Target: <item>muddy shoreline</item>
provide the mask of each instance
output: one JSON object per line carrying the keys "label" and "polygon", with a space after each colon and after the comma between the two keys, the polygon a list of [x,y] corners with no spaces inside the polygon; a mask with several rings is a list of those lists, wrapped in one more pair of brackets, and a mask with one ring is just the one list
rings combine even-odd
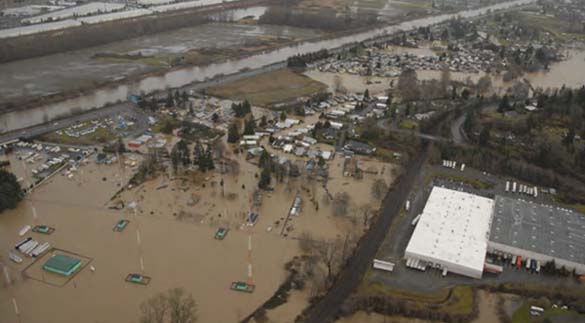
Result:
{"label": "muddy shoreline", "polygon": [[276,50],[282,48],[295,46],[304,43],[309,43],[333,39],[357,33],[365,32],[382,27],[380,23],[379,25],[370,26],[341,32],[334,33],[312,39],[287,42],[259,50],[251,51],[244,55],[232,56],[224,59],[212,60],[206,64],[199,64],[183,63],[167,68],[163,68],[153,71],[145,73],[139,73],[111,81],[106,81],[96,85],[79,89],[64,91],[52,94],[31,98],[22,97],[18,100],[0,103],[0,113],[6,113],[31,109],[44,104],[56,103],[89,94],[94,91],[107,89],[116,87],[125,83],[129,83],[150,77],[158,77],[162,76],[166,73],[186,68],[195,67],[203,67],[215,64],[236,60],[244,59],[264,52]]}

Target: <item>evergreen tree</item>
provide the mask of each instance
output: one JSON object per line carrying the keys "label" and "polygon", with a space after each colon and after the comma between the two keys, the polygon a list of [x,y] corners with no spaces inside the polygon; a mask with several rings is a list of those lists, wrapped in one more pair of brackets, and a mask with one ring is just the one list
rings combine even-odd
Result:
{"label": "evergreen tree", "polygon": [[263,150],[261,155],[259,159],[259,167],[261,168],[265,168],[269,166],[270,164],[270,154],[265,150]]}
{"label": "evergreen tree", "polygon": [[364,99],[367,100],[371,97],[370,96],[369,89],[366,89],[364,93]]}
{"label": "evergreen tree", "polygon": [[235,143],[239,140],[240,136],[239,134],[238,125],[234,122],[232,122],[229,127],[228,130],[228,134],[227,141],[230,143]]}
{"label": "evergreen tree", "polygon": [[190,152],[189,147],[187,142],[183,140],[181,140],[176,144],[180,159],[183,167],[188,167],[191,163]]}
{"label": "evergreen tree", "polygon": [[171,158],[171,163],[173,170],[175,174],[178,172],[178,169],[180,161],[180,155],[176,146],[172,149],[170,156]]}
{"label": "evergreen tree", "polygon": [[261,120],[259,126],[262,127],[266,127],[267,123],[267,119],[265,115],[264,114],[261,118]]}
{"label": "evergreen tree", "polygon": [[271,174],[270,169],[269,167],[265,167],[261,173],[260,178],[258,183],[258,187],[262,189],[267,189],[269,186],[271,182]]}
{"label": "evergreen tree", "polygon": [[283,122],[287,119],[287,115],[285,111],[282,111],[280,115],[280,121],[284,121]]}
{"label": "evergreen tree", "polygon": [[171,91],[169,90],[168,90],[166,102],[164,106],[168,108],[173,107],[174,103],[173,95]]}
{"label": "evergreen tree", "polygon": [[253,135],[255,134],[255,130],[256,124],[253,116],[251,116],[246,122],[244,128],[244,135]]}
{"label": "evergreen tree", "polygon": [[7,209],[14,209],[17,205],[23,198],[24,194],[19,184],[15,175],[3,169],[0,169],[0,213]]}
{"label": "evergreen tree", "polygon": [[193,152],[193,163],[199,165],[201,160],[204,156],[204,149],[201,143],[202,142],[197,141],[194,147]]}
{"label": "evergreen tree", "polygon": [[489,144],[490,139],[491,135],[491,126],[487,125],[489,126],[484,127],[480,133],[479,138],[479,142],[480,146],[487,147]]}
{"label": "evergreen tree", "polygon": [[498,112],[503,113],[511,109],[511,107],[508,96],[506,95],[504,95],[498,106]]}

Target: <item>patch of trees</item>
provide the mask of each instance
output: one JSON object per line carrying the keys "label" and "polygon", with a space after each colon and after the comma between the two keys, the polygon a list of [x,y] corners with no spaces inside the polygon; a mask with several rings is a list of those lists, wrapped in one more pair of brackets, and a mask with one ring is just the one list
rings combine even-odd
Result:
{"label": "patch of trees", "polygon": [[[452,160],[457,160],[474,168],[484,170],[490,173],[514,177],[544,187],[552,187],[556,188],[560,191],[559,197],[562,202],[572,204],[576,203],[585,204],[585,185],[573,176],[564,176],[556,172],[552,169],[538,166],[525,161],[513,158],[490,149],[474,148],[465,148],[456,146],[449,143],[440,143],[438,148],[441,159]],[[542,156],[546,156],[546,147],[545,150]]]}
{"label": "patch of trees", "polygon": [[187,294],[183,288],[174,288],[169,290],[165,293],[161,292],[141,303],[140,308],[141,315],[140,320],[141,323],[193,323],[197,322],[197,305],[191,294]]}
{"label": "patch of trees", "polygon": [[200,171],[204,172],[215,169],[213,158],[212,149],[210,145],[208,145],[204,148],[200,141],[197,141],[193,149],[192,158],[191,157],[191,152],[188,144],[185,140],[181,140],[176,143],[171,152],[171,162],[174,172],[176,173],[181,169],[187,169],[192,165],[197,165]]}
{"label": "patch of trees", "polygon": [[397,89],[403,101],[410,101],[417,100],[420,96],[416,71],[412,69],[405,69],[399,77],[397,84]]}
{"label": "patch of trees", "polygon": [[309,64],[313,62],[325,59],[330,57],[329,50],[323,49],[318,51],[309,53],[296,55],[291,57],[287,58],[287,66],[290,67],[304,68]]}
{"label": "patch of trees", "polygon": [[256,123],[253,115],[251,115],[246,121],[244,126],[244,130],[243,134],[246,135],[254,135],[255,133],[256,127]]}
{"label": "patch of trees", "polygon": [[373,198],[377,200],[381,200],[385,197],[388,192],[389,188],[388,184],[386,183],[384,179],[379,178],[374,181],[374,182],[371,189],[371,193]]}
{"label": "patch of trees", "polygon": [[155,175],[157,171],[164,169],[158,158],[156,154],[150,154],[146,156],[146,157],[139,166],[137,171],[129,181],[129,184],[136,186],[151,178]]}
{"label": "patch of trees", "polygon": [[374,312],[391,316],[398,316],[402,315],[411,318],[417,318],[425,320],[448,322],[470,322],[477,316],[479,312],[476,295],[473,298],[472,310],[466,314],[453,313],[452,311],[442,311],[440,304],[433,303],[417,302],[407,300],[387,295],[372,295],[370,296],[352,296],[345,302],[341,309],[341,315],[344,316],[350,315],[358,311]]}
{"label": "patch of trees", "polygon": [[0,213],[7,209],[14,209],[23,198],[24,194],[14,174],[3,169],[0,169]]}
{"label": "patch of trees", "polygon": [[575,288],[568,288],[566,284],[563,281],[562,283],[542,285],[542,288],[527,288],[525,284],[501,283],[496,286],[493,285],[481,286],[490,292],[507,293],[514,294],[534,299],[547,300],[551,300],[568,306],[572,309],[580,313],[585,313],[585,294],[583,289]]}
{"label": "patch of trees", "polygon": [[268,10],[259,18],[259,23],[263,24],[286,25],[305,28],[319,29],[324,30],[338,32],[340,31],[363,26],[370,26],[377,23],[377,14],[363,10],[358,10],[356,14],[348,13],[344,15],[339,15],[335,9],[329,8],[321,8],[317,10],[294,10],[289,7],[283,6],[270,6]]}
{"label": "patch of trees", "polygon": [[231,107],[233,111],[235,116],[239,118],[242,117],[246,116],[247,114],[251,113],[251,106],[248,100],[244,100],[243,102],[239,103],[232,103]]}
{"label": "patch of trees", "polygon": [[227,140],[228,143],[237,143],[240,138],[239,128],[238,124],[234,121],[229,125],[228,129]]}

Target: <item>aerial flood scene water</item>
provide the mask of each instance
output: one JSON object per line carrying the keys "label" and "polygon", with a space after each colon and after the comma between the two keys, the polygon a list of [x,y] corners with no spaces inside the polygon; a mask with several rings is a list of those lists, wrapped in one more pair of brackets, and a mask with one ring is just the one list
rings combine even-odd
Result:
{"label": "aerial flood scene water", "polygon": [[137,322],[147,323],[240,322],[260,323],[475,322],[584,322],[585,314],[585,0],[399,0],[139,0],[67,1],[21,0],[0,3],[0,323]]}

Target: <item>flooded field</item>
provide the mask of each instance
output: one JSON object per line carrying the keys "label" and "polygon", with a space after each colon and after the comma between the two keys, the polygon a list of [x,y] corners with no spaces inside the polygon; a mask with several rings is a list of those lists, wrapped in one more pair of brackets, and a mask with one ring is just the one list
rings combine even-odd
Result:
{"label": "flooded field", "polygon": [[[526,80],[535,88],[559,88],[563,86],[577,88],[585,85],[585,77],[581,71],[585,69],[585,51],[572,50],[568,52],[568,59],[551,65],[548,71],[532,73],[527,73],[515,80],[507,82],[503,82],[502,75],[496,75],[490,74],[492,81],[493,92],[499,95],[504,94],[507,89],[513,86],[516,81],[521,81]],[[327,85],[329,90],[333,92],[340,83],[347,91],[360,93],[368,89],[372,94],[381,93],[389,88],[392,81],[395,85],[399,77],[387,77],[365,76],[353,74],[343,74],[328,72],[321,72],[317,70],[311,70],[304,73],[311,78]],[[470,81],[475,83],[481,78],[487,74],[483,72],[478,73],[456,72],[450,72],[450,76],[451,80],[462,82]],[[418,80],[441,80],[442,71],[436,70],[417,70],[417,74]],[[404,52],[416,55],[433,55],[433,52],[427,48],[393,48],[399,52]]]}
{"label": "flooded field", "polygon": [[[138,322],[140,303],[159,292],[175,287],[183,287],[197,301],[199,319],[203,322],[234,322],[245,317],[271,296],[286,276],[284,264],[300,253],[297,238],[307,231],[316,239],[330,240],[348,234],[358,238],[363,232],[362,213],[365,207],[374,208],[379,204],[371,196],[371,185],[376,178],[384,178],[389,184],[393,179],[393,165],[366,158],[359,158],[366,172],[363,178],[344,177],[342,173],[343,157],[339,156],[330,162],[330,179],[327,186],[300,177],[273,184],[274,192],[261,192],[261,203],[255,206],[253,197],[257,186],[259,169],[242,154],[228,153],[226,157],[239,165],[237,172],[221,173],[219,164],[216,171],[195,175],[176,176],[170,171],[124,192],[114,200],[109,200],[132,175],[136,168],[124,164],[98,165],[92,159],[80,166],[74,178],[58,174],[36,190],[16,209],[5,212],[0,220],[0,249],[5,265],[7,252],[19,241],[18,231],[25,225],[45,224],[57,229],[51,236],[31,232],[26,235],[84,259],[84,267],[70,280],[55,280],[55,275],[41,270],[39,261],[22,273],[32,258],[26,258],[24,264],[7,263],[11,284],[3,276],[0,291],[0,312],[10,321],[17,320],[12,299],[16,301],[22,322],[69,322],[88,315],[98,322]],[[352,194],[348,216],[333,216],[327,196],[344,190]],[[250,281],[257,286],[253,294],[238,293],[228,289],[232,281]],[[142,273],[153,278],[148,286],[133,285],[124,281],[126,275],[135,272]],[[303,199],[302,213],[284,223],[293,201],[298,195]],[[299,310],[308,305],[308,299],[303,292],[291,298],[290,309]],[[255,226],[245,225],[247,212],[253,209],[260,215]],[[229,232],[223,241],[212,238],[219,227],[229,228]],[[123,232],[114,232],[113,228],[120,219],[130,220]],[[132,208],[110,209],[120,201],[129,206],[136,202],[135,213]],[[303,168],[307,158],[291,158]],[[39,217],[33,218],[33,206]]]}
{"label": "flooded field", "polygon": [[[36,58],[0,64],[0,102],[7,102],[22,97],[47,95],[53,93],[91,87],[95,85],[113,81],[129,76],[167,69],[173,57],[179,56],[193,49],[211,48],[215,49],[236,48],[254,44],[261,41],[295,41],[318,37],[320,33],[309,29],[282,26],[262,25],[263,26],[217,23],[211,23],[137,38],[113,43],[101,46]],[[91,58],[98,53],[111,53],[119,55],[136,55],[140,53],[144,58],[132,59],[108,58]],[[242,10],[242,13],[236,12],[240,16],[245,14],[254,15],[254,10]]]}
{"label": "flooded field", "polygon": [[353,35],[332,39],[305,43],[279,49],[237,60],[228,61],[203,67],[189,67],[170,71],[161,76],[153,76],[126,84],[116,85],[106,89],[100,89],[78,97],[60,102],[47,104],[25,111],[17,111],[3,114],[0,120],[0,126],[5,132],[35,125],[52,120],[60,116],[66,116],[76,111],[81,112],[86,111],[120,101],[125,101],[130,94],[143,92],[147,93],[168,88],[183,87],[195,82],[200,82],[221,75],[232,74],[242,69],[253,69],[284,61],[288,57],[298,54],[317,51],[324,48],[329,49],[336,48],[340,46],[394,33],[403,30],[409,30],[446,21],[459,15],[464,18],[472,17],[484,14],[489,10],[496,10],[533,2],[535,0],[517,0],[475,10],[464,11],[457,14],[446,14],[404,22],[399,24]]}

